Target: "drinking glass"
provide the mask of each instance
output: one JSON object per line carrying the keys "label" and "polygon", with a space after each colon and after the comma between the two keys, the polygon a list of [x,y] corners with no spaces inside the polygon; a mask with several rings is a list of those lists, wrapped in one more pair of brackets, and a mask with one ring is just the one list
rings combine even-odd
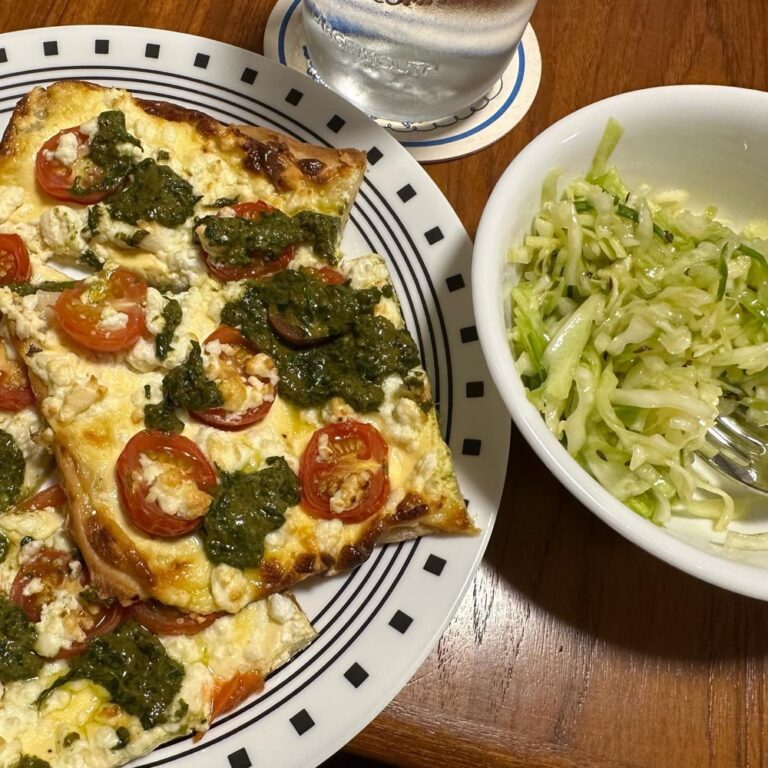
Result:
{"label": "drinking glass", "polygon": [[512,58],[537,0],[303,0],[302,14],[310,59],[318,79],[376,118],[409,123],[433,121],[455,114],[479,101],[500,77]]}

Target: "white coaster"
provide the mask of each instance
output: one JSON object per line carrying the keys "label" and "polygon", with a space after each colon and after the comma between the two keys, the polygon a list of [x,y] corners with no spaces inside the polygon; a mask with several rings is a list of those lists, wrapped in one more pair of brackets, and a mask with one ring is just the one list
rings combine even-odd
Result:
{"label": "white coaster", "polygon": [[[539,87],[541,72],[541,60],[539,47],[533,28],[528,24],[514,58],[500,79],[480,102],[456,115],[438,121],[411,126],[391,121],[378,121],[420,162],[435,162],[464,156],[488,146],[510,131],[527,114]],[[310,76],[314,73],[308,54],[300,9],[301,0],[277,0],[268,20],[264,36],[264,55]]]}

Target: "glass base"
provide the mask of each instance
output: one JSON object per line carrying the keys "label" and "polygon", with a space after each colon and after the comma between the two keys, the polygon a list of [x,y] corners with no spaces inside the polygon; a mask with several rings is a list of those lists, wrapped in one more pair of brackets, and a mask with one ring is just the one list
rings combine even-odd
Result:
{"label": "glass base", "polygon": [[[432,128],[446,127],[454,124],[458,121],[464,119],[486,105],[490,94],[498,91],[500,81],[496,81],[489,91],[470,105],[457,112],[449,114],[444,117],[425,120],[407,121],[394,118],[381,117],[368,113],[369,117],[383,127],[400,132],[417,131]],[[307,45],[303,45],[302,50],[307,66],[307,74],[317,82],[328,88],[334,90],[322,78],[312,62]]]}

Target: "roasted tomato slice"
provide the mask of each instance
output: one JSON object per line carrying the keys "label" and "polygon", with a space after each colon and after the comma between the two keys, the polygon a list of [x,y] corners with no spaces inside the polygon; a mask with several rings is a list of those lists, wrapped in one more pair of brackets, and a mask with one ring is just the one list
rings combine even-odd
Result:
{"label": "roasted tomato slice", "polygon": [[315,267],[310,268],[310,270],[314,275],[316,277],[327,285],[340,285],[346,282],[348,278],[342,273],[331,267],[324,266],[319,268]]}
{"label": "roasted tomato slice", "polygon": [[31,267],[27,246],[19,235],[10,233],[0,233],[0,285],[18,282],[25,282],[30,279]]}
{"label": "roasted tomato slice", "polygon": [[68,648],[60,650],[56,657],[58,659],[66,659],[83,653],[94,639],[115,629],[125,619],[125,611],[117,600],[104,601],[98,600],[92,600],[86,601],[81,598],[80,602],[83,607],[83,616],[79,623],[86,636],[84,641],[74,643]]}
{"label": "roasted tomato slice", "polygon": [[349,523],[362,521],[376,513],[387,499],[389,492],[387,469],[388,445],[376,427],[356,421],[346,421],[324,427],[314,433],[302,456],[299,474],[302,492],[301,506],[311,515],[325,519],[338,519]]}
{"label": "roasted tomato slice", "polygon": [[[61,131],[46,141],[37,153],[35,170],[37,181],[45,192],[56,199],[80,203],[86,205],[100,202],[115,191],[122,184],[122,180],[115,187],[76,195],[72,188],[78,179],[80,186],[87,188],[99,182],[103,176],[103,171],[88,158],[89,137],[76,126]],[[70,164],[65,164],[54,156],[62,140],[70,145],[70,149],[76,152],[77,158]]]}
{"label": "roasted tomato slice", "polygon": [[238,430],[262,420],[268,413],[275,399],[277,378],[274,363],[270,357],[262,353],[236,329],[228,326],[221,326],[205,339],[204,345],[209,356],[208,367],[224,397],[225,406],[194,412],[190,415],[200,421],[223,430]]}
{"label": "roasted tomato slice", "polygon": [[9,358],[4,344],[0,340],[0,411],[7,411],[16,412],[34,403],[34,395],[26,372],[20,363]]}
{"label": "roasted tomato slice", "polygon": [[264,683],[263,676],[255,670],[238,672],[228,680],[216,680],[215,685],[210,722],[236,707],[251,695],[262,690]]}
{"label": "roasted tomato slice", "polygon": [[[13,581],[10,592],[11,599],[21,607],[30,619],[35,622],[40,620],[43,605],[53,600],[55,591],[62,587],[71,576],[69,566],[74,560],[70,553],[50,548],[42,548],[31,558],[22,564]],[[76,577],[79,589],[86,586],[87,580],[82,569]]]}
{"label": "roasted tomato slice", "polygon": [[125,446],[117,461],[117,483],[123,510],[134,525],[149,534],[164,537],[173,537],[189,533],[197,528],[210,503],[210,497],[217,484],[216,472],[196,444],[184,436],[145,429],[133,436]]}
{"label": "roasted tomato slice", "polygon": [[117,268],[108,275],[63,291],[54,304],[54,311],[60,327],[70,338],[88,349],[99,352],[115,352],[130,348],[146,331],[145,308],[147,285],[142,277],[126,269]]}
{"label": "roasted tomato slice", "polygon": [[[73,630],[78,626],[83,634],[83,639],[75,642],[68,648],[62,648],[55,658],[69,658],[85,651],[93,639],[115,628],[123,618],[122,607],[115,601],[106,602],[96,597],[86,598],[83,593],[90,583],[88,571],[80,561],[68,552],[44,547],[28,560],[22,564],[11,585],[10,596],[34,623],[40,621],[44,606],[56,599],[56,592],[67,591],[76,598],[76,610],[65,613],[61,620]],[[36,496],[41,497],[33,508],[37,509],[53,505],[56,485]],[[43,493],[49,498],[46,504]]]}
{"label": "roasted tomato slice", "polygon": [[163,604],[153,600],[136,602],[128,607],[127,611],[132,618],[151,632],[162,635],[193,635],[208,627],[218,618],[225,614],[221,612],[203,615],[194,613],[186,613],[174,607]]}
{"label": "roasted tomato slice", "polygon": [[44,489],[33,495],[16,505],[16,510],[22,512],[34,511],[48,507],[60,508],[67,503],[67,497],[61,485],[57,484]]}
{"label": "roasted tomato slice", "polygon": [[[246,266],[232,265],[216,262],[214,255],[207,253],[203,248],[203,260],[211,273],[225,282],[251,278],[258,278],[281,270],[287,267],[294,255],[294,249],[291,245],[283,251],[276,259],[269,259],[256,252],[249,254],[253,262]],[[273,207],[262,201],[240,203],[230,206],[237,216],[257,221],[263,212],[275,211]]]}

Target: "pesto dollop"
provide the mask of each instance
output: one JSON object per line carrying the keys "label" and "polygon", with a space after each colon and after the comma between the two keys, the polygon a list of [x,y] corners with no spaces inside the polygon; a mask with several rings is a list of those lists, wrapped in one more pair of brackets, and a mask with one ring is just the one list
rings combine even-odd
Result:
{"label": "pesto dollop", "polygon": [[182,309],[180,303],[175,299],[167,299],[162,311],[162,315],[164,322],[163,330],[155,336],[155,349],[158,359],[165,360],[172,347],[173,336],[182,319]]}
{"label": "pesto dollop", "polygon": [[255,220],[242,217],[204,216],[196,224],[203,227],[202,239],[215,249],[215,261],[224,265],[247,266],[255,255],[268,260],[277,259],[287,247],[305,243],[312,246],[317,256],[331,263],[335,262],[337,241],[340,229],[340,218],[311,211],[302,211],[291,217],[277,210],[264,212]]}
{"label": "pesto dollop", "polygon": [[[281,271],[269,279],[248,285],[238,299],[227,304],[222,311],[222,323],[237,327],[261,349],[274,359],[280,375],[280,396],[302,407],[320,406],[335,396],[341,397],[359,412],[376,410],[385,397],[381,385],[386,376],[398,374],[404,377],[421,361],[416,346],[407,329],[398,329],[387,319],[372,313],[382,294],[377,288],[356,290],[347,284],[327,285],[306,269]],[[295,348],[282,341],[269,325],[269,313],[277,313],[309,337],[323,340],[313,347]]]}
{"label": "pesto dollop", "polygon": [[146,158],[132,169],[130,185],[107,198],[106,203],[112,218],[135,225],[140,221],[155,221],[166,227],[178,227],[193,215],[195,202],[200,198],[195,195],[191,184],[174,172],[169,166],[160,165],[150,158]]}
{"label": "pesto dollop", "polygon": [[126,130],[124,114],[116,109],[100,113],[97,118],[97,130],[91,139],[88,157],[102,172],[95,180],[83,185],[82,180],[77,177],[71,190],[74,195],[84,195],[96,192],[110,191],[116,188],[131,169],[134,161],[130,147],[141,147],[140,141]]}
{"label": "pesto dollop", "polygon": [[181,664],[169,656],[159,639],[130,618],[114,630],[95,639],[84,653],[71,659],[70,670],[41,694],[37,703],[42,703],[53,690],[73,680],[88,679],[106,688],[112,701],[128,713],[137,717],[145,731],[168,720],[168,708],[180,689],[184,676],[184,670]]}
{"label": "pesto dollop", "polygon": [[50,764],[46,761],[35,756],[22,755],[19,760],[14,766],[14,768],[50,768]]}
{"label": "pesto dollop", "polygon": [[0,511],[5,510],[18,500],[23,485],[25,469],[25,462],[23,454],[12,436],[0,428]]}
{"label": "pesto dollop", "polygon": [[300,487],[298,479],[288,466],[283,457],[271,457],[266,460],[267,467],[256,472],[221,473],[220,482],[211,505],[205,517],[201,531],[205,552],[212,563],[223,563],[240,569],[257,567],[262,561],[264,550],[264,536],[282,526],[286,509],[300,502]]}
{"label": "pesto dollop", "polygon": [[170,432],[181,432],[184,424],[175,414],[176,408],[183,408],[192,411],[200,411],[222,406],[224,399],[216,383],[207,379],[204,372],[200,344],[192,340],[190,353],[185,361],[171,370],[164,378],[162,383],[163,399],[160,403],[144,405],[144,418],[147,428]]}
{"label": "pesto dollop", "polygon": [[37,675],[43,664],[42,660],[34,651],[37,633],[34,625],[19,606],[0,594],[0,683],[6,684],[13,681],[28,679]]}
{"label": "pesto dollop", "polygon": [[10,544],[9,540],[6,535],[0,532],[0,563],[3,563],[7,557],[10,549]]}

